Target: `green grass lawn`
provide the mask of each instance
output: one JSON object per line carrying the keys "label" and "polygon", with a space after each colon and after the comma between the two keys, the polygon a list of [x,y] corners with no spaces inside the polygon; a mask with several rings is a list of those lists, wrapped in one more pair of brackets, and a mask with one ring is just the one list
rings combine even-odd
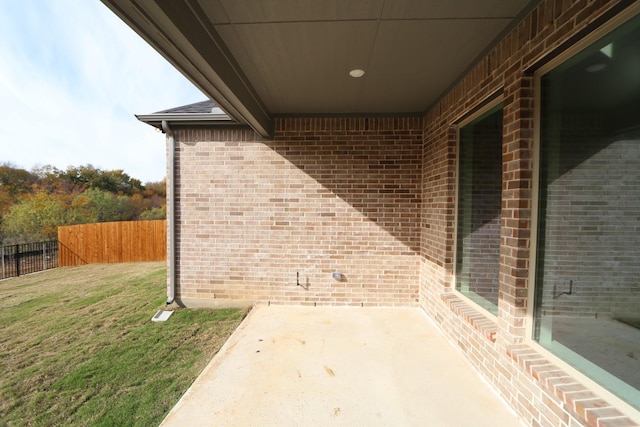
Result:
{"label": "green grass lawn", "polygon": [[168,321],[155,323],[150,320],[157,310],[163,307],[166,296],[166,270],[163,262],[102,265],[62,268],[0,282],[0,425],[56,425],[151,426],[158,425],[246,315],[246,310],[231,309],[209,310],[177,310]]}

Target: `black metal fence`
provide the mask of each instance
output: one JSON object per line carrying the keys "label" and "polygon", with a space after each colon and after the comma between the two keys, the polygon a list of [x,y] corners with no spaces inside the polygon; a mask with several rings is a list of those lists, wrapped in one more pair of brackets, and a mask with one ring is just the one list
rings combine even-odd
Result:
{"label": "black metal fence", "polygon": [[58,267],[58,240],[52,240],[52,241],[18,244],[0,247],[0,279],[9,278]]}

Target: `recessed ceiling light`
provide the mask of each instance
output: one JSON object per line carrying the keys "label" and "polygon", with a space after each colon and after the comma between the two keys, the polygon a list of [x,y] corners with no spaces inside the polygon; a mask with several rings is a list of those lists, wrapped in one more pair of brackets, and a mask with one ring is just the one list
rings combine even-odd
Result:
{"label": "recessed ceiling light", "polygon": [[362,77],[365,73],[363,70],[359,69],[354,69],[350,71],[349,74],[351,77],[358,78]]}

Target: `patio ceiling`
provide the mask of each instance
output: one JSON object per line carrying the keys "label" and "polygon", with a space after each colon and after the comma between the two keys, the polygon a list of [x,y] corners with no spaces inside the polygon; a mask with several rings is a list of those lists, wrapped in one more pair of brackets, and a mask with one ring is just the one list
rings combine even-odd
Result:
{"label": "patio ceiling", "polygon": [[[540,0],[285,0],[273,1],[251,0],[101,0],[113,11],[235,120],[248,125],[265,137],[272,133],[274,115],[334,114],[392,114],[423,113],[471,66]],[[363,78],[353,78],[348,73],[354,69],[365,70]]]}

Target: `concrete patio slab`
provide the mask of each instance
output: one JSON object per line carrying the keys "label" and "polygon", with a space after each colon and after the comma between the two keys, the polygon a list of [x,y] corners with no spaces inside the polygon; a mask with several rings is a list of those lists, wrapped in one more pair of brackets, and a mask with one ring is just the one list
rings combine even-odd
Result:
{"label": "concrete patio slab", "polygon": [[257,305],[165,419],[162,426],[483,426],[523,426],[518,419],[472,369],[462,354],[448,343],[422,310],[405,308],[288,307]]}

